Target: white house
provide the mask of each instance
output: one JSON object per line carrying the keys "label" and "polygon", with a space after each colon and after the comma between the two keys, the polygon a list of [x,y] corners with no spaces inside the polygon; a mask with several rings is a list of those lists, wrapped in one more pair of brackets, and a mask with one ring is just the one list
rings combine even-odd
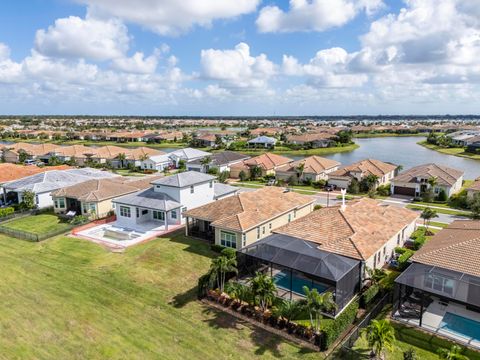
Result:
{"label": "white house", "polygon": [[215,177],[210,175],[192,171],[187,171],[153,181],[151,188],[111,200],[114,205],[117,218],[115,226],[130,229],[135,229],[144,227],[157,228],[162,226],[167,230],[169,225],[177,225],[185,223],[182,213],[186,211],[234,194],[239,189],[227,185],[215,183]]}
{"label": "white house", "polygon": [[33,175],[17,180],[9,182],[3,185],[4,194],[7,199],[18,203],[22,202],[24,192],[29,191],[34,192],[36,206],[39,208],[53,207],[54,203],[51,194],[53,191],[73,185],[93,179],[109,178],[119,176],[110,172],[89,168],[81,168],[83,169],[60,170],[53,170]]}
{"label": "white house", "polygon": [[187,170],[196,171],[207,173],[210,169],[215,168],[219,170],[217,172],[230,171],[230,166],[241,163],[241,162],[250,158],[250,156],[235,152],[231,151],[221,151],[223,152],[216,153],[209,157],[206,157],[209,159],[208,163],[204,163],[203,158],[194,160],[187,163]]}
{"label": "white house", "polygon": [[159,155],[151,156],[146,159],[141,161],[140,165],[141,169],[146,170],[163,171],[164,169],[168,169],[172,163],[169,154],[163,154]]}
{"label": "white house", "polygon": [[273,148],[275,145],[277,141],[276,139],[271,137],[265,136],[262,135],[250,140],[247,142],[248,146],[256,147]]}
{"label": "white house", "polygon": [[179,166],[179,162],[182,161],[188,162],[194,160],[203,158],[209,156],[211,156],[211,153],[210,153],[200,150],[192,148],[183,148],[185,149],[181,149],[168,153],[170,159],[173,164],[177,167]]}

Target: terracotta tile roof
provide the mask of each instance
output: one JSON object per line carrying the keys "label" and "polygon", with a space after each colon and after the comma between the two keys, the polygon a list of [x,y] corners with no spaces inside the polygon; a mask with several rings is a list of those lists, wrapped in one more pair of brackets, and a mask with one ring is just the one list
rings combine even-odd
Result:
{"label": "terracotta tile roof", "polygon": [[94,154],[96,150],[96,148],[89,147],[82,145],[73,145],[69,146],[64,146],[56,148],[52,153],[61,156],[79,157],[78,158],[85,156],[87,154]]}
{"label": "terracotta tile roof", "polygon": [[465,273],[476,276],[480,276],[479,258],[480,250],[480,221],[476,220],[457,220],[436,234],[418,251],[412,256],[412,261],[428,265],[435,266]]}
{"label": "terracotta tile roof", "polygon": [[334,176],[349,176],[349,172],[361,172],[365,176],[371,175],[375,175],[381,177],[395,170],[397,166],[393,164],[383,162],[379,160],[371,159],[367,159],[344,167],[343,168],[329,174],[329,175]]}
{"label": "terracotta tile roof", "polygon": [[30,143],[19,142],[14,144],[4,145],[3,149],[11,150],[15,152],[24,151],[28,154],[38,156],[47,154],[52,151],[61,146],[55,144],[47,143],[36,144]]}
{"label": "terracotta tile roof", "polygon": [[463,176],[464,172],[456,169],[441,165],[431,163],[417,166],[407,170],[403,172],[394,178],[393,181],[415,183],[417,183],[417,178],[429,179],[433,177],[437,179],[438,184],[442,185],[453,186],[458,179]]}
{"label": "terracotta tile roof", "polygon": [[147,147],[137,147],[139,148],[125,149],[126,158],[132,160],[139,160],[146,156],[150,157],[151,156],[163,155],[166,154],[165,152],[151,148]]}
{"label": "terracotta tile roof", "polygon": [[271,153],[265,153],[258,156],[245,160],[244,164],[248,166],[258,166],[263,168],[266,170],[270,170],[282,165],[292,162],[292,159],[275,154]]}
{"label": "terracotta tile roof", "polygon": [[334,135],[330,133],[323,132],[321,133],[307,133],[299,135],[291,135],[286,138],[290,142],[314,142],[312,141],[331,139],[335,138],[335,135]]}
{"label": "terracotta tile roof", "polygon": [[331,169],[340,165],[340,163],[334,160],[329,159],[316,156],[312,156],[299,160],[298,160],[278,168],[277,171],[293,172],[297,169],[299,165],[304,164],[303,172],[308,173],[321,174],[327,170]]}
{"label": "terracotta tile roof", "polygon": [[151,187],[150,182],[160,177],[146,177],[139,180],[133,180],[120,176],[114,178],[94,179],[63,188],[53,192],[51,196],[58,197],[65,197],[74,198],[80,201],[95,202],[101,201],[143,190]]}
{"label": "terracotta tile roof", "polygon": [[9,163],[0,163],[0,183],[3,183],[20,179],[28,176],[47,171],[54,170],[64,170],[72,168],[68,165],[50,166],[39,167],[32,165],[28,166],[20,165]]}
{"label": "terracotta tile roof", "polygon": [[343,212],[339,207],[323,208],[275,230],[274,232],[287,235],[317,243],[319,249],[362,260],[366,260],[383,247],[386,242],[408,225],[417,219],[419,215],[411,210],[391,205],[387,205],[372,199],[364,198],[358,201],[349,203]]}
{"label": "terracotta tile roof", "polygon": [[467,189],[467,190],[480,191],[480,178],[477,178]]}
{"label": "terracotta tile roof", "polygon": [[129,150],[125,148],[116,146],[106,145],[108,146],[97,147],[99,148],[94,148],[95,151],[93,157],[96,158],[114,159],[116,157],[120,154],[127,154]]}
{"label": "terracotta tile roof", "polygon": [[316,201],[313,197],[292,192],[285,192],[285,189],[277,187],[266,187],[255,191],[240,193],[188,211],[183,214],[187,216],[213,222],[212,226],[238,231],[245,231],[291,210],[303,207]]}

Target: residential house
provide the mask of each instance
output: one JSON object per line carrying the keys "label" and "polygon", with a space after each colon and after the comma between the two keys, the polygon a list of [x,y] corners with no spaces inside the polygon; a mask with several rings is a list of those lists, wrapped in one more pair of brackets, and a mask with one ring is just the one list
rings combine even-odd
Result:
{"label": "residential house", "polygon": [[119,176],[118,177],[108,178],[93,179],[56,190],[51,195],[53,199],[55,213],[62,214],[73,212],[78,215],[82,214],[94,218],[103,218],[113,212],[113,208],[112,199],[118,197],[136,192],[151,187],[151,182],[160,177],[145,177],[138,179],[132,179]]}
{"label": "residential house", "polygon": [[210,153],[200,150],[192,148],[186,148],[182,149],[176,150],[168,154],[171,160],[175,167],[179,167],[179,163],[180,161],[184,161],[186,163],[190,161],[199,159],[204,158],[208,156],[211,156],[211,153]]}
{"label": "residential house", "polygon": [[474,198],[475,194],[479,194],[480,192],[480,178],[478,178],[466,189],[467,193],[467,199],[469,199],[470,200]]}
{"label": "residential house", "polygon": [[479,348],[478,328],[480,321],[480,269],[478,262],[480,251],[480,221],[464,220],[456,220],[435,235],[419,250],[411,258],[411,265],[395,280],[396,286],[395,290],[393,316],[397,320],[406,322],[411,325],[418,326],[425,330],[447,337],[455,341]]}
{"label": "residential house", "polygon": [[276,169],[276,179],[288,181],[289,179],[293,178],[299,181],[311,181],[328,180],[328,174],[338,170],[340,163],[334,160],[329,159],[316,156],[311,156],[306,158],[298,160],[282,166]]}
{"label": "residential house", "polygon": [[74,160],[77,165],[81,166],[85,166],[85,160],[92,156],[96,153],[97,148],[89,147],[82,145],[72,145],[70,146],[61,146],[56,148],[47,155],[49,159],[54,156],[58,158],[62,162],[66,162]]}
{"label": "residential house", "polygon": [[186,211],[184,215],[187,220],[187,234],[207,239],[216,244],[237,249],[240,249],[269,235],[275,229],[297,218],[304,216],[312,211],[315,200],[313,197],[285,191],[285,189],[277,187],[267,187],[251,192],[243,192],[216,202]]}
{"label": "residential house", "polygon": [[383,162],[379,160],[371,159],[367,159],[356,163],[346,166],[328,174],[328,183],[344,189],[348,188],[353,178],[361,182],[363,178],[372,175],[377,176],[377,186],[384,185],[390,182],[393,177],[395,176],[398,166],[390,163]]}
{"label": "residential house", "polygon": [[445,166],[431,163],[417,166],[402,172],[391,181],[391,194],[406,195],[416,197],[420,196],[432,186],[428,183],[430,179],[435,179],[435,183],[433,190],[434,194],[438,195],[442,189],[447,194],[447,198],[461,190],[463,180],[464,172],[462,171]]}
{"label": "residential house", "polygon": [[2,155],[4,161],[10,163],[19,163],[22,157],[21,154],[24,153],[25,155],[25,159],[32,160],[37,160],[46,161],[48,158],[47,154],[59,147],[59,145],[51,144],[48,143],[36,144],[19,142],[14,144],[7,145],[3,146]]}
{"label": "residential house", "polygon": [[217,140],[222,138],[218,137],[214,134],[202,134],[195,138],[196,145],[199,147],[208,147],[213,148],[218,147]]}
{"label": "residential house", "polygon": [[136,168],[140,168],[143,161],[155,156],[165,155],[166,153],[162,151],[147,147],[136,147],[138,148],[124,149],[123,153],[118,154],[111,162],[113,167],[119,168],[123,168],[128,166],[132,166]]}
{"label": "residential house", "polygon": [[279,296],[289,299],[304,297],[303,285],[316,289],[321,293],[328,291],[332,292],[337,308],[330,316],[337,316],[347,306],[363,287],[366,268],[383,268],[393,256],[395,247],[402,246],[414,230],[419,215],[415,212],[398,206],[386,205],[379,201],[366,198],[345,205],[325,208],[310,213],[274,230],[272,234],[241,249],[238,257],[239,279],[247,278],[260,271],[272,276],[276,284]]}
{"label": "residential house", "polygon": [[258,167],[261,173],[260,176],[275,175],[276,170],[280,167],[289,163],[293,161],[292,159],[275,154],[267,152],[258,156],[245,160],[241,163],[235,164],[230,167],[230,177],[235,178],[239,178],[240,174],[242,171],[248,176],[250,176],[252,169]]}
{"label": "residential house", "polygon": [[165,154],[158,155],[152,156],[150,156],[146,159],[140,161],[140,168],[144,170],[161,171],[163,171],[173,166],[172,161],[169,154],[167,153]]}
{"label": "residential house", "polygon": [[[220,172],[229,171],[232,165],[239,164],[251,157],[237,152],[229,151],[223,151],[221,152],[215,153],[208,157],[194,160],[187,163],[187,170],[196,171],[207,173],[210,169],[215,168]],[[205,162],[204,159],[209,159],[208,163]]]}
{"label": "residential house", "polygon": [[115,226],[127,229],[155,228],[162,227],[167,230],[169,225],[179,225],[185,223],[185,218],[184,214],[188,209],[192,209],[235,194],[239,189],[227,185],[215,183],[215,177],[210,175],[192,171],[187,171],[152,181],[150,188],[124,196],[112,199],[117,217]]}
{"label": "residential house", "polygon": [[16,203],[22,202],[24,192],[29,191],[35,193],[35,203],[38,208],[46,208],[54,205],[51,193],[56,190],[93,179],[108,178],[118,176],[109,172],[88,168],[80,168],[82,169],[56,170],[47,171],[29,176],[24,178],[6,183],[3,187],[4,195],[8,201],[12,201]]}
{"label": "residential house", "polygon": [[276,144],[277,140],[275,138],[262,135],[247,141],[247,146],[250,147],[258,148],[259,147],[269,149],[273,149]]}
{"label": "residential house", "polygon": [[453,145],[463,147],[470,145],[473,141],[474,143],[475,139],[476,138],[480,137],[480,131],[478,130],[461,130],[463,131],[459,131],[452,133],[447,134],[446,136],[450,138]]}
{"label": "residential house", "polygon": [[322,148],[329,147],[335,145],[335,135],[328,133],[304,133],[306,134],[295,135],[291,135],[287,136],[287,143],[301,146],[311,148]]}
{"label": "residential house", "polygon": [[253,136],[275,136],[283,132],[283,129],[279,127],[261,127],[259,128],[258,128],[250,130],[250,135]]}

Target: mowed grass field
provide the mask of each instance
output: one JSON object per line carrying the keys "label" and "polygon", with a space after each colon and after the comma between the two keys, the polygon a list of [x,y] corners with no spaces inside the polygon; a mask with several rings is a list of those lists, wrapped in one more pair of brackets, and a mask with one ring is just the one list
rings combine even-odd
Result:
{"label": "mowed grass field", "polygon": [[318,359],[321,355],[298,347],[266,332],[257,329],[204,305],[196,300],[196,285],[198,277],[208,269],[212,255],[207,244],[178,235],[171,238],[158,239],[129,249],[124,253],[112,253],[90,242],[62,236],[36,243],[0,236],[0,333],[0,358],[11,359],[232,359],[276,358],[295,359]]}
{"label": "mowed grass field", "polygon": [[67,231],[70,229],[70,225],[66,222],[60,220],[60,218],[53,214],[39,214],[39,215],[23,217],[24,218],[19,218],[8,221],[1,225],[10,229],[28,232],[38,234],[40,234],[63,230]]}

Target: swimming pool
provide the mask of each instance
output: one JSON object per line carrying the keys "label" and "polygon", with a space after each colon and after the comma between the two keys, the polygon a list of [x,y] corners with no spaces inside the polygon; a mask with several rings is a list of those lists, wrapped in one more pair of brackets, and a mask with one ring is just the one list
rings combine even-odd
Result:
{"label": "swimming pool", "polygon": [[[309,280],[294,276],[293,274],[292,279],[292,291],[296,293],[301,295],[305,295],[303,290],[303,286],[306,286],[311,289],[316,288],[320,294],[324,292],[328,289],[328,286],[322,285],[317,283],[311,284],[313,283]],[[273,276],[276,286],[284,289],[289,290],[290,286],[290,276],[288,273],[280,272]]]}
{"label": "swimming pool", "polygon": [[480,322],[473,320],[451,313],[447,312],[444,316],[440,324],[440,329],[447,331],[462,337],[477,341],[480,341]]}

